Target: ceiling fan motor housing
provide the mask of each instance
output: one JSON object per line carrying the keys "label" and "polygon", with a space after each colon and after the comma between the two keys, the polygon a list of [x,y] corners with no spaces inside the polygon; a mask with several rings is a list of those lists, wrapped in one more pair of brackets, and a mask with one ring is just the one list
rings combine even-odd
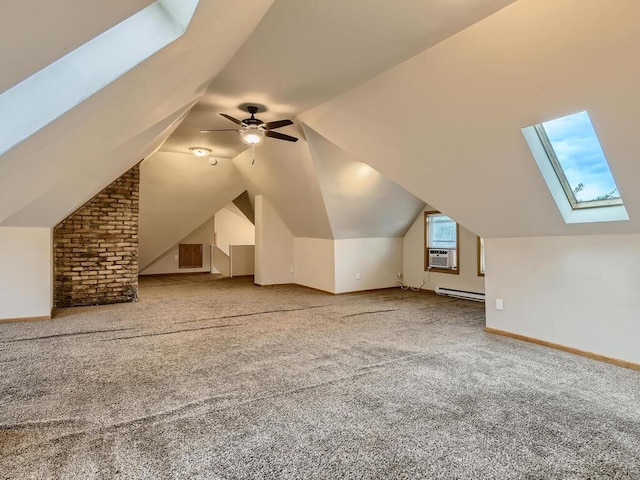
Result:
{"label": "ceiling fan motor housing", "polygon": [[258,107],[254,106],[248,106],[247,109],[248,111],[251,115],[251,117],[242,121],[242,123],[248,126],[259,126],[264,124],[263,120],[258,119],[254,116],[258,111]]}

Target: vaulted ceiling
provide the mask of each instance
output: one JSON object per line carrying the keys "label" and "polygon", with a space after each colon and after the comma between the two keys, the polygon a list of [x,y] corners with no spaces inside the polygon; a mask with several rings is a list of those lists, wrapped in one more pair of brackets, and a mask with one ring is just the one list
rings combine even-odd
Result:
{"label": "vaulted ceiling", "polygon": [[[640,195],[633,187],[639,175],[634,155],[640,148],[637,134],[640,70],[633,58],[640,47],[640,5],[634,0],[435,0],[351,0],[238,2],[234,0],[201,0],[187,29],[179,38],[0,156],[0,225],[52,226],[141,159],[191,169],[206,168],[213,186],[230,174],[238,185],[215,189],[221,196],[212,203],[225,205],[242,191],[267,196],[294,235],[321,238],[400,235],[425,202],[445,212],[478,234],[490,237],[640,232]],[[627,223],[565,225],[519,130],[525,126],[585,109],[590,113],[631,218]],[[14,2],[0,7],[0,94],[152,2],[134,1],[74,2]],[[234,131],[203,135],[198,130],[234,127],[218,113],[245,118],[239,104],[261,104],[266,110],[258,116],[266,121],[293,118],[295,125],[278,130],[302,138],[296,144],[267,139],[255,149],[255,160]],[[220,161],[218,167],[195,165],[186,154],[192,146],[207,146]],[[369,189],[357,172],[361,163],[373,167]],[[177,5],[174,0],[158,0],[163,9]],[[28,31],[19,25],[39,26]]]}

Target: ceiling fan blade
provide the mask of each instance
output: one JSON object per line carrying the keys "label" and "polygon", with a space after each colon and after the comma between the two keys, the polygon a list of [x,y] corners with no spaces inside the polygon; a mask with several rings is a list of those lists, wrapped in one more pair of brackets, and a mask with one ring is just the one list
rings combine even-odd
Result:
{"label": "ceiling fan blade", "polygon": [[294,124],[293,123],[292,121],[287,119],[288,120],[284,120],[269,122],[267,122],[263,124],[263,128],[267,130],[275,129],[290,125]]}
{"label": "ceiling fan blade", "polygon": [[243,125],[243,123],[242,121],[223,113],[220,114],[220,115],[229,120],[239,125]]}
{"label": "ceiling fan blade", "polygon": [[211,130],[200,130],[200,133],[209,133],[213,132],[230,131],[238,131],[238,129],[215,129]]}
{"label": "ceiling fan blade", "polygon": [[289,142],[294,142],[298,141],[298,138],[284,134],[268,130],[266,131],[265,132],[265,136],[282,140],[291,141]]}

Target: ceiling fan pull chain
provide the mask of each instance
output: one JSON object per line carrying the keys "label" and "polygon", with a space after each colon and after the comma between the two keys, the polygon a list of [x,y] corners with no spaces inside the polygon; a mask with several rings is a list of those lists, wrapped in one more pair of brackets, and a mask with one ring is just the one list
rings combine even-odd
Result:
{"label": "ceiling fan pull chain", "polygon": [[255,162],[255,145],[253,145],[251,146],[252,150],[252,164],[251,162],[252,166]]}

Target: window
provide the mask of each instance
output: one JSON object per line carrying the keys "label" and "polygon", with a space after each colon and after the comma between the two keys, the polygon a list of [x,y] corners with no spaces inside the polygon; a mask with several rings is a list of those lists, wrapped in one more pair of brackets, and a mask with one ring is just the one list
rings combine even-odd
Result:
{"label": "window", "polygon": [[539,124],[534,126],[557,175],[573,208],[587,208],[597,206],[620,205],[622,201],[605,157],[588,114],[586,111]]}
{"label": "window", "polygon": [[484,241],[482,237],[477,237],[477,276],[485,276],[485,269],[484,246]]}
{"label": "window", "polygon": [[584,111],[528,127],[522,130],[537,163],[566,223],[580,223],[605,221],[628,220],[628,215],[590,118],[588,112]]}
{"label": "window", "polygon": [[446,273],[458,274],[459,228],[457,223],[449,217],[439,212],[425,212],[425,271],[431,270]]}

